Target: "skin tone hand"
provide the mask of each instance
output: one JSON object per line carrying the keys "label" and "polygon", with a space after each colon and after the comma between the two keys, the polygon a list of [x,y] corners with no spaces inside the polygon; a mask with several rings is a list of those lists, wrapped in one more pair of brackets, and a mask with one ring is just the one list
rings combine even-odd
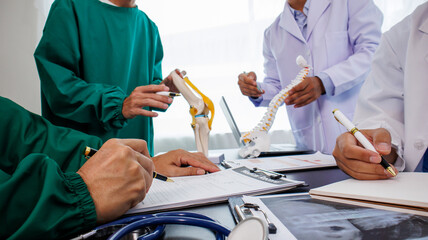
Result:
{"label": "skin tone hand", "polygon": [[110,2],[111,2],[117,6],[122,7],[131,8],[136,7],[135,0],[110,0]]}
{"label": "skin tone hand", "polygon": [[[170,90],[171,92],[180,93],[179,89],[177,88],[176,87],[173,82],[173,78],[172,78],[171,74],[169,75],[160,83],[166,85]],[[179,69],[175,69],[175,71],[182,79],[184,74],[185,75],[186,74],[185,71],[181,72],[180,71]]]}
{"label": "skin tone hand", "polygon": [[153,181],[153,176],[154,164],[148,156],[147,144],[144,140],[134,139],[110,139],[76,172],[82,177],[87,186],[94,203],[97,215],[97,223],[103,223],[108,222],[117,218],[143,200]]}
{"label": "skin tone hand", "polygon": [[[351,133],[344,133],[337,138],[335,147],[333,151],[333,155],[339,168],[352,177],[361,180],[369,180],[386,179],[393,176],[388,172],[379,164],[381,160],[380,154],[390,163],[395,163],[397,156],[395,149],[391,148],[391,137],[388,131],[382,127],[377,129],[369,130],[360,130],[370,142],[371,141],[378,153],[365,149]],[[391,165],[395,172],[398,173],[398,172],[393,165]]]}
{"label": "skin tone hand", "polygon": [[295,109],[306,105],[318,99],[321,95],[325,93],[325,89],[323,84],[321,80],[317,77],[306,77],[302,82],[289,91],[289,96],[285,100],[286,105],[294,105]]}
{"label": "skin tone hand", "polygon": [[[156,156],[152,158],[155,166],[156,171],[161,174],[165,175],[169,177],[181,176],[196,175],[202,175],[208,172],[215,172],[219,171],[219,168],[205,157],[203,153],[191,153],[181,149],[177,149],[179,150],[174,150],[161,155]],[[183,166],[189,166],[187,167],[181,167]]]}
{"label": "skin tone hand", "polygon": [[169,88],[164,85],[148,85],[146,86],[142,86],[136,87],[130,95],[124,100],[122,108],[122,115],[127,119],[131,119],[137,116],[157,117],[158,113],[150,111],[143,109],[143,107],[154,107],[162,109],[167,109],[169,104],[173,101],[170,97],[158,95],[156,92],[165,91],[169,91]]}
{"label": "skin tone hand", "polygon": [[254,72],[250,72],[248,73],[243,73],[239,74],[238,79],[238,84],[243,95],[255,98],[262,96],[265,92],[264,90],[260,91],[257,87],[257,81],[256,83],[257,78],[255,73]]}

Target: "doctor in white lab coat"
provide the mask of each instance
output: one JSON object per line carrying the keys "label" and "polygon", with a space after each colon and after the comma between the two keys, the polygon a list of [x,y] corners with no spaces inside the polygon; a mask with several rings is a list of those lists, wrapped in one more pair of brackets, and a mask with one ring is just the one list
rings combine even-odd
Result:
{"label": "doctor in white lab coat", "polygon": [[[374,57],[371,72],[361,90],[356,109],[354,121],[359,129],[372,129],[361,131],[372,140],[376,149],[380,153],[399,170],[409,171],[420,170],[428,171],[428,155],[427,151],[428,141],[428,2],[417,8],[412,14],[396,25],[383,35],[381,43]],[[343,134],[338,138],[334,154],[339,167],[354,178],[361,179],[381,179],[390,177],[379,164],[380,158],[377,153],[364,149],[356,144],[355,138],[349,134]]]}
{"label": "doctor in white lab coat", "polygon": [[264,68],[265,76],[263,83],[259,83],[261,93],[257,88],[254,72],[239,74],[238,83],[243,94],[250,97],[255,106],[267,106],[273,97],[293,80],[300,70],[295,61],[298,55],[302,55],[313,68],[309,76],[299,85],[295,87],[289,97],[285,100],[292,130],[297,144],[326,153],[331,154],[337,137],[346,130],[338,124],[332,116],[332,110],[338,108],[346,115],[352,119],[359,90],[368,73],[373,54],[377,48],[381,35],[382,14],[371,0],[287,0],[283,11],[265,32],[263,52],[265,60]]}

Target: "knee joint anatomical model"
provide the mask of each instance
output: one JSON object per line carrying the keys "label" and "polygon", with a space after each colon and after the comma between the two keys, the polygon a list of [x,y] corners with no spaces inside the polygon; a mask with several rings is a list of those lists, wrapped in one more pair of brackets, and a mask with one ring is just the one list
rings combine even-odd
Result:
{"label": "knee joint anatomical model", "polygon": [[[187,77],[181,78],[174,70],[171,74],[174,84],[190,105],[190,113],[192,117],[192,121],[191,126],[194,132],[196,145],[198,152],[201,152],[208,156],[208,148],[209,134],[211,127],[215,111],[214,110],[214,106],[211,100],[199,91]],[[188,86],[190,86],[194,91],[200,95],[200,97],[196,96]],[[210,117],[208,116],[211,111]]]}
{"label": "knee joint anatomical model", "polygon": [[273,123],[278,109],[288,95],[288,93],[291,89],[297,85],[308,75],[310,67],[302,56],[297,56],[296,63],[302,68],[294,80],[292,80],[290,84],[279,92],[270,102],[267,110],[261,121],[258,124],[253,130],[242,135],[241,140],[245,145],[240,149],[239,154],[242,158],[253,157],[258,157],[261,152],[268,151],[270,146],[270,139],[268,133]]}

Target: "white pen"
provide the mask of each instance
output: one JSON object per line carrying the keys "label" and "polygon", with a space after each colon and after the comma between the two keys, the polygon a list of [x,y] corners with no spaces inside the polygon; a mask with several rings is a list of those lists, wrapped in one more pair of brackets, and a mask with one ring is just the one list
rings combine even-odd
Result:
{"label": "white pen", "polygon": [[[363,135],[353,123],[341,112],[337,109],[335,109],[334,111],[333,109],[333,114],[336,120],[344,126],[350,133],[354,135],[354,136],[364,147],[365,148],[372,151],[377,152],[377,151],[367,138]],[[381,156],[381,160],[380,164],[393,176],[397,176],[395,172],[386,160]]]}
{"label": "white pen", "polygon": [[156,94],[164,96],[172,97],[181,96],[181,95],[180,93],[170,92],[163,91],[161,92],[156,92]]}

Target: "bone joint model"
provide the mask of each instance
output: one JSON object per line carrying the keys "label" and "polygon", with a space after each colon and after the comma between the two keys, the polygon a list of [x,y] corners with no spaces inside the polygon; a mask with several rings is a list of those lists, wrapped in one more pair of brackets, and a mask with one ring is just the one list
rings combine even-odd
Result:
{"label": "bone joint model", "polygon": [[[214,110],[214,105],[211,100],[199,91],[187,77],[181,78],[174,70],[171,74],[174,84],[190,105],[190,113],[192,117],[192,121],[191,126],[194,132],[197,151],[204,153],[205,156],[208,156],[208,148],[209,134],[211,127],[215,111]],[[199,94],[201,98],[195,95],[192,91],[188,86],[190,86],[193,90]],[[210,118],[208,116],[211,111]]]}
{"label": "bone joint model", "polygon": [[271,101],[265,114],[262,119],[258,124],[253,130],[242,135],[240,140],[243,142],[244,146],[240,149],[239,154],[241,157],[246,158],[258,157],[262,151],[263,152],[268,151],[270,147],[270,139],[268,133],[275,119],[278,108],[284,101],[287,96],[289,91],[297,85],[302,82],[304,78],[308,75],[310,68],[306,61],[302,56],[298,56],[296,60],[297,65],[298,65],[302,68],[294,80],[292,80],[290,84],[280,91]]}

